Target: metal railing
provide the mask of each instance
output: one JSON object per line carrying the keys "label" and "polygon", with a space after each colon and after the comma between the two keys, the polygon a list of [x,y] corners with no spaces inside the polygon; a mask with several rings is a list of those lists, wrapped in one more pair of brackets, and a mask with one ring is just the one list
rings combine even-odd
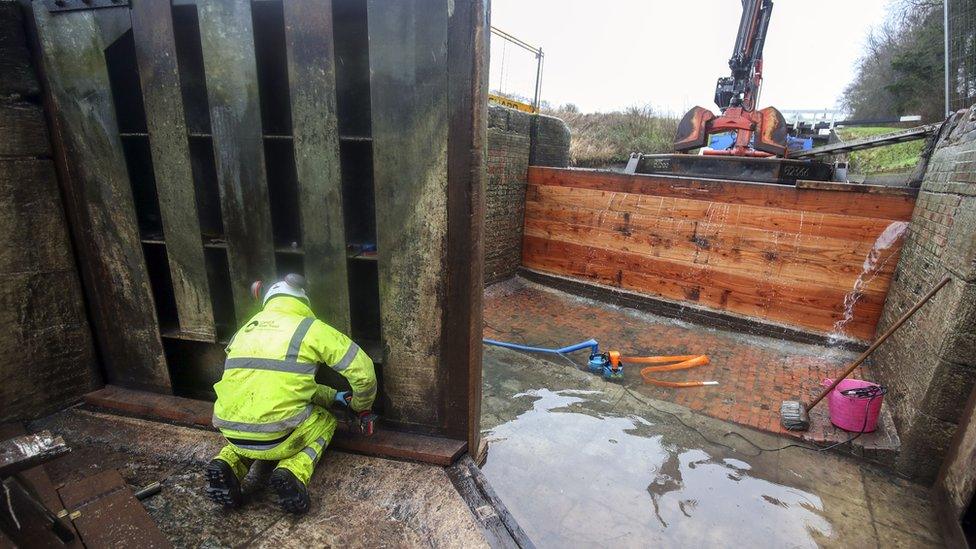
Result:
{"label": "metal railing", "polygon": [[966,108],[976,103],[976,0],[944,0],[945,50],[945,103],[947,113]]}
{"label": "metal railing", "polygon": [[[490,94],[490,98],[511,107],[532,112],[538,112],[540,106],[542,78],[544,63],[544,54],[542,49],[535,47],[520,39],[492,25],[491,30],[492,34],[534,55],[536,61],[534,86],[533,87],[533,97],[530,105],[516,99],[497,94]],[[504,57],[500,63],[505,62]],[[504,73],[504,67],[501,72]]]}

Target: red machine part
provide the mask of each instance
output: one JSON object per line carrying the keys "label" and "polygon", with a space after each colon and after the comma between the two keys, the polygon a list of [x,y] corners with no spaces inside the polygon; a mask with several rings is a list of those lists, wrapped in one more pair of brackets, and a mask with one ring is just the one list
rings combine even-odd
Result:
{"label": "red machine part", "polygon": [[717,117],[709,110],[696,106],[687,113],[679,124],[673,145],[678,153],[705,147],[711,134],[730,131],[735,133],[735,139],[731,148],[724,150],[706,150],[704,154],[754,157],[787,156],[787,129],[785,120],[780,112],[772,107],[756,110],[762,79],[762,52],[772,7],[772,0],[743,0],[743,11],[733,55],[729,62],[732,75],[718,80],[714,99],[723,113]]}

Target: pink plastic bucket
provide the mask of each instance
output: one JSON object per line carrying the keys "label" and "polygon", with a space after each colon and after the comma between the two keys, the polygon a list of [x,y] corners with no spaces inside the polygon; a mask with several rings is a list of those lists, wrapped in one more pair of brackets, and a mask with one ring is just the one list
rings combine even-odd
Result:
{"label": "pink plastic bucket", "polygon": [[[879,415],[883,400],[883,395],[872,399],[847,396],[843,395],[841,391],[858,388],[876,386],[876,383],[854,379],[845,379],[840,382],[828,396],[828,405],[831,424],[848,431],[855,432],[872,432],[876,429]],[[824,379],[822,385],[826,387],[833,383],[833,379]],[[865,424],[865,414],[868,418]]]}

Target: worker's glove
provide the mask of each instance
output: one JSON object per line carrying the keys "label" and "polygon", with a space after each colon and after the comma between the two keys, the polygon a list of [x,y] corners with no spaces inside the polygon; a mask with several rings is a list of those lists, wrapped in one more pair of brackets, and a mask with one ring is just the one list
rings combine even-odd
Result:
{"label": "worker's glove", "polygon": [[360,434],[366,437],[372,436],[374,430],[374,426],[378,416],[370,410],[366,410],[357,413],[355,424]]}
{"label": "worker's glove", "polygon": [[373,435],[375,423],[379,417],[370,410],[366,410],[359,412],[354,411],[351,407],[352,393],[349,391],[341,391],[336,394],[335,400],[344,405],[349,414],[351,425],[363,436],[369,436]]}

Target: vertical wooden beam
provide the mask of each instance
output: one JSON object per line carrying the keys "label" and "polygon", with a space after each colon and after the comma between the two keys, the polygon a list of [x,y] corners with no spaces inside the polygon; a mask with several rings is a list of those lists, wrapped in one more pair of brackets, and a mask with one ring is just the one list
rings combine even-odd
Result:
{"label": "vertical wooden beam", "polygon": [[212,138],[221,202],[221,210],[228,247],[228,258],[237,322],[241,323],[261,307],[250,297],[249,286],[255,280],[271,281],[275,275],[274,249],[262,133],[262,128],[250,2],[234,0],[199,0],[198,7],[201,41],[212,128]]}
{"label": "vertical wooden beam", "polygon": [[444,306],[447,239],[447,146],[448,137],[447,46],[448,0],[367,0],[375,198],[382,334],[385,348],[384,389],[391,404],[385,415],[390,421],[421,429],[443,432],[443,387],[441,380],[442,311]]}
{"label": "vertical wooden beam", "polygon": [[482,307],[484,252],[483,244],[485,173],[487,153],[487,93],[489,0],[455,0],[449,21],[448,42],[448,86],[449,128],[447,158],[448,191],[447,200],[448,235],[447,262],[447,296],[444,313],[441,359],[445,391],[444,412],[446,435],[466,439],[471,453],[477,453],[479,444],[482,372]]}
{"label": "vertical wooden beam", "polygon": [[81,270],[107,382],[135,388],[169,392],[171,383],[161,344],[151,288],[143,257],[132,194],[112,100],[104,51],[110,44],[105,41],[128,23],[128,8],[82,11],[51,15],[42,1],[35,1],[33,6],[40,46],[56,151],[74,242],[81,259]]}
{"label": "vertical wooden beam", "polygon": [[186,123],[182,100],[170,2],[144,0],[133,3],[131,14],[136,56],[145,108],[152,160],[169,265],[181,332],[191,337],[215,341],[214,321],[197,210]]}
{"label": "vertical wooden beam", "polygon": [[299,188],[299,200],[305,273],[310,300],[319,317],[343,333],[350,333],[350,313],[338,135],[336,109],[336,88],[333,37],[332,0],[284,0],[283,5],[295,158]]}

